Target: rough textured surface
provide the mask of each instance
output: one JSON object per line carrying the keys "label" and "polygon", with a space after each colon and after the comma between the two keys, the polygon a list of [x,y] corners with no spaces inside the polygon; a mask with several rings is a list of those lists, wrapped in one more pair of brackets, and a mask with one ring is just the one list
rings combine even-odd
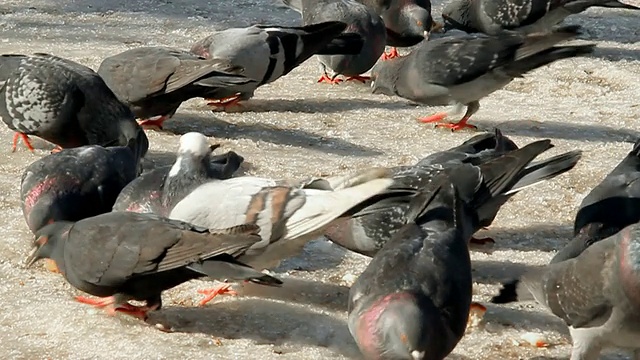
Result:
{"label": "rough textured surface", "polygon": [[[369,261],[321,240],[310,244],[303,255],[284,264],[279,271],[295,277],[282,291],[245,286],[244,293],[272,298],[224,298],[205,308],[192,307],[199,298],[196,290],[207,284],[198,280],[165,293],[165,309],[151,319],[170,324],[177,332],[167,334],[128,318],[112,318],[70,299],[75,292],[56,274],[47,273],[41,266],[28,271],[21,268],[32,239],[19,209],[19,179],[24,167],[52,147],[36,140],[43,150],[34,155],[23,149],[10,154],[11,131],[1,126],[0,135],[4,147],[0,169],[0,215],[3,234],[0,253],[0,357],[10,359],[114,359],[213,359],[302,359],[357,358],[357,351],[345,324],[348,287]],[[490,253],[473,251],[475,301],[487,302],[501,279],[547,261],[569,236],[575,211],[583,196],[605,176],[631,148],[640,111],[640,14],[629,11],[593,9],[566,21],[589,26],[584,38],[597,40],[599,47],[593,56],[558,62],[516,81],[485,99],[473,122],[483,128],[498,126],[520,144],[548,136],[556,145],[550,155],[577,148],[584,149],[584,157],[574,170],[534,189],[524,190],[505,206],[488,232],[497,240]],[[441,109],[415,106],[401,99],[370,95],[368,87],[357,84],[335,85],[315,84],[319,72],[314,58],[287,76],[257,90],[255,97],[244,106],[245,113],[210,113],[202,99],[183,104],[175,118],[166,122],[164,133],[149,131],[151,147],[146,165],[171,163],[180,133],[197,130],[224,144],[220,151],[235,150],[247,159],[246,173],[276,177],[298,177],[315,174],[336,174],[373,165],[411,164],[425,154],[457,144],[471,136],[469,132],[452,133],[416,122],[416,118]],[[102,58],[137,45],[166,45],[187,48],[210,29],[261,23],[299,24],[298,15],[267,0],[206,1],[202,0],[29,1],[5,0],[0,6],[0,53],[50,52],[97,68]],[[569,352],[567,332],[559,321],[531,302],[508,307],[489,306],[482,327],[470,329],[450,359],[567,359]],[[558,346],[540,349],[516,344],[526,331],[541,332]],[[625,353],[607,353],[606,360],[629,358]],[[434,13],[443,8],[440,1],[434,3]],[[638,0],[627,1],[640,6]]]}

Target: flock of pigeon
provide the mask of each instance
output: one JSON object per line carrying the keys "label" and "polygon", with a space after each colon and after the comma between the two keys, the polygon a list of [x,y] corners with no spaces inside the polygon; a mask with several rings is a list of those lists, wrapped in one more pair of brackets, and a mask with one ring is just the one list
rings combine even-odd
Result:
{"label": "flock of pigeon", "polygon": [[[491,225],[501,206],[519,191],[572,170],[582,156],[579,150],[536,161],[538,156],[553,147],[550,140],[540,140],[520,147],[498,130],[473,136],[459,146],[429,155],[414,165],[368,169],[335,177],[279,180],[250,176],[234,176],[244,159],[234,152],[213,156],[215,148],[202,133],[190,132],[180,138],[175,164],[144,172],[141,165],[150,145],[142,125],[161,127],[187,99],[206,98],[212,106],[228,108],[252,97],[259,86],[275,81],[316,54],[322,67],[321,82],[340,83],[338,76],[364,82],[370,69],[372,92],[398,96],[427,105],[452,105],[467,112],[459,122],[439,124],[455,130],[473,126],[466,122],[479,108],[479,100],[524,74],[554,61],[590,53],[595,45],[557,45],[580,34],[579,26],[559,26],[565,17],[595,6],[640,9],[614,0],[455,0],[445,7],[442,25],[433,20],[429,1],[368,0],[282,0],[302,15],[302,27],[256,25],[219,31],[195,43],[189,51],[164,47],[137,47],[103,60],[97,72],[73,61],[44,53],[0,56],[0,117],[15,133],[13,151],[21,137],[31,151],[30,134],[57,145],[53,152],[26,167],[21,182],[22,210],[28,226],[35,235],[34,247],[27,260],[28,266],[44,258],[50,271],[60,272],[72,286],[94,297],[76,296],[77,301],[144,319],[162,306],[161,293],[189,280],[208,277],[222,282],[218,286],[200,291],[202,306],[220,294],[233,294],[230,282],[246,281],[277,287],[283,282],[266,270],[299,253],[308,241],[323,235],[336,244],[373,258],[349,293],[349,329],[366,359],[443,359],[456,347],[466,328],[472,304],[472,279],[468,243],[490,241],[472,237],[480,229]],[[503,303],[524,299],[529,294],[568,324],[573,340],[572,360],[597,359],[602,348],[614,346],[635,350],[635,359],[640,359],[640,242],[639,212],[635,210],[635,194],[640,195],[640,139],[626,158],[584,200],[575,220],[574,239],[547,265],[506,284],[492,302]],[[385,52],[385,46],[416,48],[406,56]],[[442,122],[450,113],[437,113],[421,121]],[[449,36],[453,28],[467,33]],[[429,38],[434,32],[444,32],[443,37]]]}

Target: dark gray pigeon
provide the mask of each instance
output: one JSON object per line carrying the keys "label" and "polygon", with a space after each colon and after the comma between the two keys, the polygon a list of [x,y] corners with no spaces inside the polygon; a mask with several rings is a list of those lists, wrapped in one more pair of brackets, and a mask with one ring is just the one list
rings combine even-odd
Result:
{"label": "dark gray pigeon", "polygon": [[346,81],[354,80],[364,82],[370,77],[361,75],[370,70],[384,52],[386,40],[386,30],[382,19],[370,8],[354,0],[281,0],[289,7],[301,13],[303,25],[317,24],[327,21],[340,21],[348,24],[345,33],[354,33],[360,35],[364,40],[361,51],[356,55],[317,55],[323,73],[318,82],[327,82],[333,84],[342,82],[339,75],[347,77]]}
{"label": "dark gray pigeon", "polygon": [[[468,179],[457,175],[460,168],[472,166],[482,173],[487,183],[496,182],[500,187],[492,188],[492,197],[483,202],[470,202],[479,217],[479,226],[475,231],[490,225],[503,205],[516,193],[526,188],[555,177],[573,168],[581,157],[581,151],[572,151],[537,162],[531,163],[535,158],[552,147],[550,140],[541,140],[527,145],[522,148],[501,154],[497,152],[478,164],[458,162],[420,166],[416,165],[391,168],[394,183],[387,191],[378,195],[354,210],[349,217],[345,217],[336,222],[325,231],[325,236],[338,245],[367,256],[374,256],[379,250],[407,220],[408,207],[414,196],[431,183],[435,177],[443,173],[448,174],[452,182],[459,188],[467,185]],[[491,239],[477,239],[481,243]]]}
{"label": "dark gray pigeon", "polygon": [[364,40],[359,34],[342,34],[348,25],[335,20],[301,27],[290,27],[267,25],[256,25],[244,28],[234,28],[218,31],[195,43],[190,51],[205,58],[225,59],[232,63],[244,67],[243,75],[257,81],[236,87],[230,87],[216,94],[218,98],[213,100],[210,105],[226,107],[232,106],[242,100],[247,100],[252,97],[257,87],[270,83],[287,74],[315,54],[335,55],[356,54],[360,53]]}
{"label": "dark gray pigeon", "polygon": [[[349,293],[349,329],[366,359],[387,360],[442,360],[453,350],[464,334],[467,324],[472,298],[472,286],[471,263],[467,244],[476,227],[477,216],[472,209],[463,202],[458,191],[445,175],[441,174],[426,191],[415,198],[409,210],[409,221],[384,245],[352,286]],[[483,181],[482,174],[471,166],[466,166],[464,170],[469,182],[463,191],[471,191],[464,197],[491,197]]]}
{"label": "dark gray pigeon", "polygon": [[[520,299],[528,299],[528,293],[532,294],[536,301],[546,307],[568,325],[573,342],[571,360],[597,360],[602,349],[613,347],[618,347],[634,351],[634,359],[640,359],[640,321],[637,310],[640,306],[640,224],[633,224],[614,235],[592,245],[575,258],[551,264],[543,268],[531,270],[521,277],[516,290]],[[500,294],[491,301],[501,303]]]}
{"label": "dark gray pigeon", "polygon": [[211,154],[215,146],[209,144],[206,137],[200,133],[191,132],[181,136],[176,161],[172,166],[160,167],[143,174],[127,185],[122,191],[113,205],[113,211],[126,211],[142,213],[151,213],[162,216],[168,216],[175,205],[198,186],[212,179],[229,179],[239,167],[243,161],[242,157],[233,152],[225,154],[222,163],[213,163]]}
{"label": "dark gray pigeon", "polygon": [[415,45],[428,38],[431,32],[440,30],[443,26],[433,20],[431,13],[431,4],[430,0],[358,0],[358,2],[365,4],[374,10],[382,19],[386,27],[386,44],[393,47],[390,53],[385,53],[382,58],[384,60],[394,58],[399,56],[396,47],[410,47]]}
{"label": "dark gray pigeon", "polygon": [[478,32],[494,35],[505,30],[515,30],[525,33],[548,32],[556,25],[562,22],[567,16],[580,13],[591,7],[623,8],[636,10],[640,8],[632,5],[622,3],[617,0],[453,0],[443,8],[442,16],[445,22],[445,30],[456,29],[471,33]]}
{"label": "dark gray pigeon", "polygon": [[[437,127],[444,127],[456,130],[476,127],[466,123],[472,115],[479,110],[481,99],[509,84],[515,78],[520,77],[530,71],[558,60],[569,58],[592,52],[594,44],[574,46],[554,46],[559,42],[576,37],[579,33],[577,25],[560,29],[550,34],[525,36],[517,33],[505,33],[496,36],[468,35],[457,37],[445,37],[421,43],[413,52],[406,56],[388,61],[379,62],[372,70],[372,92],[391,96],[395,95],[430,106],[455,105],[453,114],[443,111],[419,120],[427,123],[438,122]],[[462,111],[463,107],[467,108],[465,116],[456,123],[441,123],[449,116]]]}
{"label": "dark gray pigeon", "polygon": [[[148,141],[145,134],[139,132],[140,128],[135,121],[134,115],[126,105],[121,103],[100,77],[92,69],[72,61],[44,53],[38,53],[31,55],[8,54],[0,56],[0,118],[9,128],[15,132],[12,150],[16,150],[17,142],[21,138],[29,150],[35,150],[28,139],[29,134],[37,136],[56,145],[56,150],[87,145],[116,146],[127,146],[130,140],[138,140],[148,145]],[[147,150],[142,143],[143,149],[142,157]]]}
{"label": "dark gray pigeon", "polygon": [[[141,47],[128,50],[113,56],[105,58],[98,69],[98,73],[119,99],[130,106],[142,125],[162,127],[163,122],[172,117],[183,102],[192,98],[200,97],[207,98],[214,97],[226,88],[257,82],[242,75],[244,69],[226,60],[206,59],[186,51],[165,47]],[[150,120],[158,115],[158,119]]]}

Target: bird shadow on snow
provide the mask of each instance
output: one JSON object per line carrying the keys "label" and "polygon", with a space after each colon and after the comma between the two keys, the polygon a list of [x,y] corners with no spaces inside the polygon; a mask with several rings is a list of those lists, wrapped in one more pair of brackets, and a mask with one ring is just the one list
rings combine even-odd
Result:
{"label": "bird shadow on snow", "polygon": [[353,156],[364,157],[380,155],[384,152],[368,147],[355,144],[339,138],[331,137],[323,137],[303,130],[293,129],[281,129],[258,123],[250,124],[233,124],[212,116],[204,116],[193,114],[177,114],[174,121],[168,123],[165,130],[176,135],[182,135],[188,132],[197,131],[209,137],[237,139],[247,139],[255,141],[263,141],[276,144],[307,148],[343,156]]}
{"label": "bird shadow on snow", "polygon": [[227,301],[200,308],[167,307],[160,311],[151,313],[147,322],[155,324],[160,323],[176,332],[189,333],[201,333],[216,337],[228,339],[249,339],[254,341],[258,344],[272,344],[279,348],[278,352],[290,352],[303,351],[290,345],[305,345],[323,347],[348,357],[359,357],[359,351],[350,334],[346,323],[331,316],[317,313],[299,306],[293,306],[278,302],[254,299],[239,299],[232,301]]}
{"label": "bird shadow on snow", "polygon": [[512,120],[501,122],[497,122],[484,119],[476,124],[480,130],[490,131],[498,127],[505,135],[513,134],[521,136],[527,136],[545,138],[552,138],[583,141],[618,142],[633,142],[640,136],[640,132],[630,129],[623,129],[604,126],[594,125],[571,124],[554,121],[548,121]]}

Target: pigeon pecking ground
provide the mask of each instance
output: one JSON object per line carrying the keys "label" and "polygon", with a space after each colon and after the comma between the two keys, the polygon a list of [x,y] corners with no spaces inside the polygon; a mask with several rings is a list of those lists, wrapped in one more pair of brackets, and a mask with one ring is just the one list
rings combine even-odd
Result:
{"label": "pigeon pecking ground", "polygon": [[[266,289],[246,285],[238,298],[225,296],[203,308],[194,307],[199,299],[196,289],[208,287],[202,280],[184,284],[164,294],[165,309],[150,319],[173,327],[174,333],[165,333],[125,317],[112,318],[70,299],[75,292],[58,276],[38,267],[28,272],[21,268],[32,238],[19,209],[19,183],[23,168],[53,148],[34,137],[35,156],[22,147],[15,153],[10,152],[12,133],[4,125],[0,130],[3,157],[0,166],[0,215],[4,238],[0,246],[0,356],[6,359],[211,359],[303,359],[358,358],[358,351],[345,325],[348,288],[369,261],[320,239],[308,245],[301,256],[285,262],[278,270],[288,282],[284,289]],[[559,247],[570,237],[575,210],[584,196],[625,156],[640,133],[635,125],[640,115],[640,14],[622,10],[593,9],[567,19],[566,24],[582,24],[587,30],[580,40],[596,41],[598,46],[591,56],[560,61],[535,71],[486,98],[473,120],[482,130],[497,126],[520,145],[541,138],[551,138],[556,147],[548,152],[552,155],[578,148],[585,151],[575,170],[516,195],[500,212],[488,234],[496,239],[496,244],[472,253],[475,301],[485,303],[497,292],[498,282],[531,266],[547,263]],[[148,132],[151,147],[144,165],[172,163],[180,134],[198,130],[223,146],[216,153],[233,150],[246,157],[245,173],[275,177],[337,174],[376,165],[388,166],[413,163],[424,155],[458,144],[473,135],[467,131],[453,133],[416,122],[417,118],[441,109],[415,106],[402,99],[369,94],[369,87],[358,84],[327,85],[315,83],[320,71],[313,58],[287,76],[257,90],[255,97],[244,105],[245,113],[212,113],[201,99],[185,102],[174,118],[165,122],[165,132]],[[211,30],[255,23],[299,24],[299,15],[270,0],[199,1],[195,0],[116,0],[112,1],[34,0],[4,0],[0,6],[0,53],[48,52],[73,59],[96,69],[102,58],[140,45],[163,45],[187,48]],[[567,359],[570,350],[568,333],[560,321],[531,302],[505,307],[489,305],[482,324],[470,328],[449,359]],[[541,334],[551,346],[539,348],[528,344],[522,336],[529,332]],[[605,359],[625,359],[628,354],[608,352]],[[441,1],[434,2],[434,19],[442,6]],[[640,5],[639,0],[627,0],[631,4]]]}

